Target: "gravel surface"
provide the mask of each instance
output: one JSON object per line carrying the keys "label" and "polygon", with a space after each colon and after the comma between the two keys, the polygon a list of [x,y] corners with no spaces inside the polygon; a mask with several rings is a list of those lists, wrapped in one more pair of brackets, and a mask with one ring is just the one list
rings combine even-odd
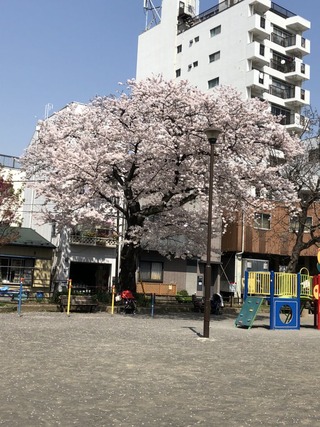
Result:
{"label": "gravel surface", "polygon": [[210,325],[210,339],[202,339],[203,319],[201,314],[191,313],[150,317],[146,315],[113,315],[105,313],[71,313],[70,318],[64,313],[26,313],[19,317],[17,313],[0,314],[1,329],[0,336],[1,377],[0,396],[0,426],[20,427],[51,426],[130,426],[134,427],[149,426],[218,426],[320,426],[318,398],[319,376],[318,372],[320,331],[312,328],[312,316],[303,317],[300,331],[269,331],[267,317],[260,316],[251,330],[234,327],[234,318],[225,316],[213,316]]}

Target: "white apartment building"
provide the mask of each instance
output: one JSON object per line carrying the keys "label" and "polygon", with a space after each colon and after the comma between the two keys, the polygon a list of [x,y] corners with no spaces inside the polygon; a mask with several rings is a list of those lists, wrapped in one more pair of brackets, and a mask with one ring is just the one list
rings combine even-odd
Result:
{"label": "white apartment building", "polygon": [[[153,74],[161,74],[168,79],[185,79],[205,92],[218,85],[226,85],[233,86],[247,98],[256,97],[269,101],[271,110],[276,115],[284,115],[283,123],[288,129],[300,133],[304,127],[304,119],[300,113],[302,107],[310,104],[310,94],[308,90],[303,89],[303,82],[310,78],[310,66],[304,62],[304,57],[310,53],[310,41],[303,37],[303,32],[310,28],[310,22],[269,0],[225,0],[219,3],[212,0],[213,6],[208,10],[198,15],[200,0],[162,0],[161,9],[161,20],[159,7],[159,22],[139,36],[137,66],[137,79],[142,79]],[[145,1],[145,9],[150,11],[152,2]]]}
{"label": "white apartment building", "polygon": [[[140,35],[138,43],[137,72],[136,78],[140,80],[149,76],[162,74],[165,79],[186,79],[193,85],[204,91],[209,91],[217,85],[234,86],[246,99],[256,97],[269,101],[272,114],[284,116],[282,122],[289,130],[299,134],[305,129],[306,122],[301,114],[302,107],[310,105],[310,92],[303,88],[303,83],[310,79],[310,66],[303,61],[310,52],[310,41],[304,37],[304,32],[310,28],[310,22],[270,0],[225,0],[220,2],[213,0],[211,8],[199,14],[201,0],[159,0],[155,8],[155,1],[144,1],[145,13],[151,17],[149,26],[146,19],[146,31]],[[241,279],[245,266],[245,256],[243,248],[239,248],[233,254],[229,254],[227,276],[236,284],[236,293],[241,294]],[[227,281],[221,275],[221,290],[228,290]],[[270,265],[262,255],[261,265]],[[257,253],[254,258],[259,258]],[[232,257],[234,262],[229,262]]]}

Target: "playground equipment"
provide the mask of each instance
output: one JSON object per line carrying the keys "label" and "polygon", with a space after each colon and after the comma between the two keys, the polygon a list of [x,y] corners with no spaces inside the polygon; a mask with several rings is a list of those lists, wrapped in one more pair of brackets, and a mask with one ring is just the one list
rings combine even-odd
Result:
{"label": "playground equipment", "polygon": [[[313,301],[315,304],[314,317],[314,325],[320,329],[320,306],[317,302],[319,298],[320,290],[320,274],[314,277],[310,276],[307,269],[303,267],[298,274],[285,273],[279,272],[245,272],[244,303],[235,323],[236,327],[246,327],[250,329],[263,302],[267,300],[270,305],[270,329],[300,329],[300,316],[307,302]],[[318,260],[320,268],[320,256],[318,251]]]}

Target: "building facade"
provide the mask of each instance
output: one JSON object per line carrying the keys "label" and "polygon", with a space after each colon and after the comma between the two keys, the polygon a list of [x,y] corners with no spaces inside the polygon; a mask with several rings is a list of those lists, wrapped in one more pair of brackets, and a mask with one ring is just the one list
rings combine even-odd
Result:
{"label": "building facade", "polygon": [[24,201],[20,206],[17,217],[16,222],[11,224],[9,234],[11,241],[1,246],[0,247],[0,286],[8,287],[11,289],[19,288],[21,280],[25,290],[30,291],[32,295],[38,292],[42,292],[48,296],[50,292],[54,245],[51,241],[46,239],[32,228],[25,226],[25,215],[29,207],[25,200],[24,196],[25,180],[23,172],[21,172],[19,158],[12,156],[4,155],[0,155],[1,174],[6,177],[11,178],[15,192],[22,191],[21,197]]}
{"label": "building facade", "polygon": [[[310,68],[304,59],[310,52],[310,42],[303,33],[310,28],[310,22],[270,0],[229,0],[214,2],[210,9],[199,14],[201,4],[199,0],[163,0],[157,10],[159,19],[146,27],[146,31],[140,35],[138,45],[137,68],[137,80],[143,79],[151,75],[161,74],[166,79],[184,79],[205,92],[219,85],[231,86],[237,89],[245,99],[256,97],[269,102],[271,113],[282,116],[282,123],[289,131],[301,134],[308,123],[301,113],[302,108],[310,104],[310,92],[303,87],[304,82],[310,79]],[[230,225],[226,234],[221,239],[222,250],[221,267],[221,289],[226,291],[235,290],[237,294],[241,295],[241,283],[244,271],[249,268],[263,270],[284,268],[289,257],[292,244],[289,223],[280,232],[276,218],[282,216],[280,212],[257,213],[261,218],[262,225],[268,222],[267,226],[246,226],[240,214],[238,223]],[[147,14],[153,9],[147,1],[145,7]],[[312,255],[311,250],[304,255]]]}
{"label": "building facade", "polygon": [[174,1],[162,0],[161,22],[140,35],[138,45],[137,70],[137,79],[142,79],[153,74],[162,74],[165,79],[185,79],[205,92],[218,85],[226,85],[234,87],[246,98],[257,97],[269,101],[271,110],[274,114],[283,116],[283,123],[290,130],[300,133],[304,128],[304,119],[301,115],[301,108],[310,104],[310,94],[308,90],[303,89],[303,82],[310,79],[310,68],[303,58],[310,53],[310,41],[304,37],[303,33],[310,28],[310,22],[281,7],[270,0],[225,0],[199,15],[195,14],[199,7],[199,0]]}

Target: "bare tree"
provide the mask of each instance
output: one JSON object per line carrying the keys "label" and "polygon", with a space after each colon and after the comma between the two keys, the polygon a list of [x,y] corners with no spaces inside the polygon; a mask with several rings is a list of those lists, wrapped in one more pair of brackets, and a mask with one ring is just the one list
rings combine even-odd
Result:
{"label": "bare tree", "polygon": [[[314,115],[312,119],[313,132],[306,131],[304,135],[316,135],[308,139],[305,139],[302,143],[304,147],[304,154],[299,156],[286,167],[286,177],[295,186],[299,201],[298,208],[292,218],[295,225],[291,230],[295,235],[295,241],[288,266],[288,272],[296,272],[298,265],[300,255],[302,251],[320,243],[320,151],[319,128],[319,116]],[[312,223],[309,221],[312,217]]]}

